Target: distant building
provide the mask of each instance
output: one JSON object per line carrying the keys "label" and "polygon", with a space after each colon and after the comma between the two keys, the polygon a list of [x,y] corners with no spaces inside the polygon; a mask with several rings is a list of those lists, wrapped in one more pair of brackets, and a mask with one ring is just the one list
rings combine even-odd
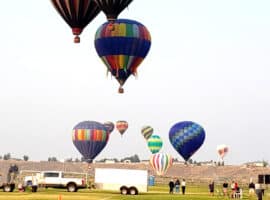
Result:
{"label": "distant building", "polygon": [[248,167],[253,167],[251,166],[256,167],[265,167],[266,165],[267,164],[263,161],[253,161],[255,162],[250,162],[243,164]]}
{"label": "distant building", "polygon": [[106,159],[105,162],[107,164],[114,164],[115,162],[115,160],[110,159]]}

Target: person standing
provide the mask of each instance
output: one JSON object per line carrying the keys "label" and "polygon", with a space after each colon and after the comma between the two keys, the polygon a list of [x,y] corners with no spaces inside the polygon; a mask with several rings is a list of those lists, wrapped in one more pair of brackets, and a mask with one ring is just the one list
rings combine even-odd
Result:
{"label": "person standing", "polygon": [[181,182],[181,186],[182,194],[185,195],[186,186],[186,182],[184,178]]}
{"label": "person standing", "polygon": [[257,197],[258,200],[262,200],[263,193],[261,187],[262,186],[258,183],[256,183],[255,186],[255,190]]}
{"label": "person standing", "polygon": [[179,179],[178,178],[175,182],[175,192],[178,193],[179,193],[180,183]]}
{"label": "person standing", "polygon": [[38,184],[37,176],[32,174],[32,192],[37,192]]}
{"label": "person standing", "polygon": [[228,183],[225,181],[223,184],[223,195],[226,196],[228,195]]}
{"label": "person standing", "polygon": [[249,196],[253,196],[255,193],[255,183],[254,185],[253,181],[250,181],[248,188],[249,188]]}
{"label": "person standing", "polygon": [[172,194],[173,194],[174,186],[174,181],[171,179],[169,183],[169,193]]}
{"label": "person standing", "polygon": [[209,185],[209,191],[211,196],[214,196],[214,182],[212,181]]}

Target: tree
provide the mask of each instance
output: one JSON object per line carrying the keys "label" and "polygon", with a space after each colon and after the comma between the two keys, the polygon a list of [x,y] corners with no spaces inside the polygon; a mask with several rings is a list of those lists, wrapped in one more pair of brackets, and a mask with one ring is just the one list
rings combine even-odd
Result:
{"label": "tree", "polygon": [[9,160],[11,158],[11,154],[9,153],[8,153],[4,155],[3,158],[5,160]]}
{"label": "tree", "polygon": [[50,162],[56,162],[57,160],[57,158],[55,157],[49,157],[48,160]]}
{"label": "tree", "polygon": [[29,156],[25,155],[24,154],[23,159],[24,161],[28,161],[29,160]]}

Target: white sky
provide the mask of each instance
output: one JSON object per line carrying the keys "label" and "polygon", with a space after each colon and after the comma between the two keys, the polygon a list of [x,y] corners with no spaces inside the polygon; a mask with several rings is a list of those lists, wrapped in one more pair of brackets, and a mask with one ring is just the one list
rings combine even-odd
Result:
{"label": "white sky", "polygon": [[137,20],[147,26],[152,36],[152,44],[149,54],[138,69],[139,75],[137,79],[130,77],[124,87],[126,92],[121,95],[117,93],[118,83],[114,78],[106,77],[106,68],[98,57],[94,47],[94,35],[96,30],[106,20],[103,12],[86,28],[81,36],[81,44],[73,44],[73,37],[69,28],[47,0],[1,1],[0,12],[1,31],[0,36],[0,120],[1,124],[0,137],[0,155],[10,152],[15,157],[29,156],[31,160],[44,160],[53,155],[59,159],[81,157],[73,145],[71,138],[71,130],[79,121],[90,120],[103,122],[123,119],[128,121],[130,127],[122,138],[118,132],[114,131],[106,147],[97,158],[114,157],[120,158],[136,154],[142,159],[149,159],[150,153],[140,131],[142,126],[151,125],[164,142],[162,151],[171,154],[175,157],[180,158],[169,142],[168,133],[170,128],[174,123],[187,120],[196,122],[203,126],[206,132],[206,138],[203,147],[191,158],[198,161],[219,159],[215,147],[223,142],[231,148],[224,161],[230,164],[236,164],[256,160],[270,160],[269,142],[270,138],[270,89],[270,0],[170,0],[166,1],[156,0],[136,0],[118,17]]}

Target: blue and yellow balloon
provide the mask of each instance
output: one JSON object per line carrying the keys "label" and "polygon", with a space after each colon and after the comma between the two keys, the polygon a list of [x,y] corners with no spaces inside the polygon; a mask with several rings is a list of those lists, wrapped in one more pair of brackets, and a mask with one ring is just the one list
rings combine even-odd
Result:
{"label": "blue and yellow balloon", "polygon": [[169,139],[172,145],[175,149],[184,159],[186,161],[201,147],[205,139],[205,132],[203,128],[198,124],[190,121],[185,121],[177,123],[176,124],[172,126],[169,132]]}

